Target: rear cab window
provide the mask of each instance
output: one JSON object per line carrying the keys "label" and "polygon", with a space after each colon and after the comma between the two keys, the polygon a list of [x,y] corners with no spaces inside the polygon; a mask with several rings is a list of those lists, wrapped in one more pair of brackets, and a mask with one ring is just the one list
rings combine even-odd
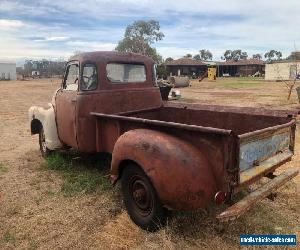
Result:
{"label": "rear cab window", "polygon": [[141,64],[135,64],[129,63],[131,64],[121,63],[108,63],[106,66],[106,74],[107,78],[112,84],[116,84],[137,83],[142,83],[146,81],[146,70],[145,65]]}

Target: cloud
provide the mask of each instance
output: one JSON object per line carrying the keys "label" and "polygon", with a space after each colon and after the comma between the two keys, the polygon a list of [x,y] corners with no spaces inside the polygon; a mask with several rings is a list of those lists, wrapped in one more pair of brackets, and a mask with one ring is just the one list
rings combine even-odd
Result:
{"label": "cloud", "polygon": [[0,30],[8,30],[18,28],[20,28],[25,25],[24,24],[22,21],[18,20],[12,20],[4,19],[0,19]]}
{"label": "cloud", "polygon": [[52,36],[48,37],[40,37],[33,39],[34,41],[39,42],[49,42],[47,41],[59,42],[66,41],[70,39],[70,37],[66,36]]}
{"label": "cloud", "polygon": [[43,57],[50,56],[57,57],[62,55],[67,56],[76,50],[86,51],[91,50],[109,50],[114,49],[117,43],[122,37],[127,25],[138,19],[155,19],[160,21],[161,29],[165,34],[165,39],[155,45],[158,51],[165,57],[171,56],[177,58],[187,53],[195,54],[199,50],[204,48],[212,51],[215,59],[219,59],[223,52],[227,49],[241,49],[247,51],[249,55],[256,53],[263,53],[271,49],[281,50],[286,57],[294,48],[294,43],[300,47],[300,32],[298,32],[300,20],[299,10],[300,6],[299,0],[282,1],[278,0],[254,0],[250,1],[230,0],[225,1],[219,0],[189,0],[185,1],[173,0],[160,1],[156,0],[117,0],[113,1],[105,0],[73,0],[71,4],[65,1],[41,0],[22,1],[14,0],[0,0],[0,38],[0,57],[37,56]]}
{"label": "cloud", "polygon": [[117,45],[116,43],[109,43],[95,42],[91,42],[76,40],[78,41],[70,41],[66,43],[69,46],[75,49],[73,50],[75,51],[107,51],[114,50]]}

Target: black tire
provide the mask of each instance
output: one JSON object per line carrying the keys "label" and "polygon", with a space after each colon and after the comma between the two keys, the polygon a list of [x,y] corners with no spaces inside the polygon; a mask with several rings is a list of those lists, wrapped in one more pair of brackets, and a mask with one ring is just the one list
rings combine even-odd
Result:
{"label": "black tire", "polygon": [[122,176],[121,181],[123,197],[126,208],[129,215],[133,222],[143,229],[153,232],[157,230],[161,227],[165,225],[167,220],[168,214],[168,210],[162,206],[162,205],[151,182],[142,169],[136,164],[132,163],[124,168]]}
{"label": "black tire", "polygon": [[44,157],[49,156],[52,151],[47,148],[46,145],[45,140],[45,136],[43,127],[41,127],[39,133],[39,143],[41,155]]}

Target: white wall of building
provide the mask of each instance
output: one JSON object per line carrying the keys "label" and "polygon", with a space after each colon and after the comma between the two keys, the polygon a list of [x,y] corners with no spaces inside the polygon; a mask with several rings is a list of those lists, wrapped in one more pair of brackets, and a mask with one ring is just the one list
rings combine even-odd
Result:
{"label": "white wall of building", "polygon": [[17,79],[16,72],[16,63],[4,62],[0,62],[0,80],[15,80]]}
{"label": "white wall of building", "polygon": [[297,71],[299,75],[300,71],[300,62],[277,62],[279,63],[274,63],[266,64],[265,67],[265,80],[294,80],[296,76],[296,71]]}

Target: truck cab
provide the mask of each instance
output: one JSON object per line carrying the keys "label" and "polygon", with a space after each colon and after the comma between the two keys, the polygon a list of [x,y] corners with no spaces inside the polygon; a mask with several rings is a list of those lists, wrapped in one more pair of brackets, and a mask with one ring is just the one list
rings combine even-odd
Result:
{"label": "truck cab", "polygon": [[[60,148],[64,145],[86,152],[96,152],[96,143],[95,118],[90,115],[91,112],[95,112],[113,114],[136,110],[141,110],[155,108],[162,106],[162,101],[159,90],[156,85],[156,81],[154,71],[154,61],[147,57],[131,53],[107,52],[92,52],[75,56],[67,63],[63,80],[61,86],[54,95],[50,106],[51,112],[55,114],[56,123],[50,122],[52,126],[57,132],[46,134],[44,150],[55,150]],[[38,118],[39,114],[42,110],[38,107],[32,107],[29,112],[29,116],[31,121],[31,129],[35,134],[42,125],[46,125],[47,115],[43,118]],[[53,115],[48,119],[53,119]]]}

